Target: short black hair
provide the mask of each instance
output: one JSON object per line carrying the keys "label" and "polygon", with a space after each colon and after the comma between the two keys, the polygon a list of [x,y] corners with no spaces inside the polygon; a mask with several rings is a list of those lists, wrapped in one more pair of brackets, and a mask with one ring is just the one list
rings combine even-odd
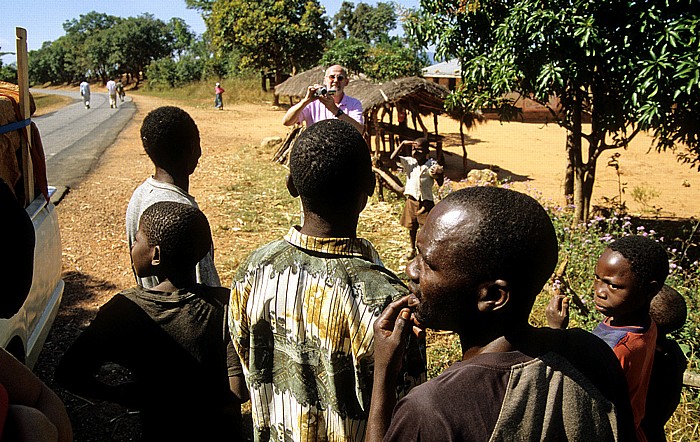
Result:
{"label": "short black hair", "polygon": [[659,293],[652,298],[650,305],[649,314],[656,324],[658,329],[659,335],[663,335],[681,329],[685,323],[687,318],[687,306],[684,297],[677,291],[668,285],[664,284]]}
{"label": "short black hair", "polygon": [[205,215],[198,209],[190,205],[169,201],[160,201],[146,208],[141,216],[139,225],[146,237],[149,246],[160,246],[161,256],[174,266],[178,268],[189,268],[194,266],[211,250],[212,238],[209,224]]}
{"label": "short black hair", "polygon": [[362,135],[350,124],[337,119],[330,119],[318,122],[308,127],[295,141],[290,157],[290,172],[293,183],[305,206],[319,214],[328,213],[341,208],[360,193],[372,194],[375,182],[369,149]]}
{"label": "short black hair", "polygon": [[167,170],[183,165],[192,150],[192,145],[199,140],[199,131],[196,124],[189,114],[182,109],[174,106],[163,106],[153,110],[146,115],[142,124],[140,132],[143,145],[148,156],[155,165]]}
{"label": "short black hair", "polygon": [[469,187],[450,193],[441,203],[469,209],[474,217],[476,225],[470,225],[461,237],[458,244],[463,264],[469,267],[468,271],[488,280],[502,279],[508,282],[516,292],[523,292],[524,297],[519,296],[512,301],[525,307],[529,313],[535,298],[554,271],[558,258],[558,243],[555,229],[545,209],[533,198],[525,194],[508,189],[497,187]]}
{"label": "short black hair", "polygon": [[654,281],[659,282],[659,288],[663,285],[668,275],[669,270],[668,257],[666,250],[656,241],[648,237],[640,235],[632,235],[619,238],[608,245],[609,249],[620,254],[628,260],[632,271],[642,284]]}

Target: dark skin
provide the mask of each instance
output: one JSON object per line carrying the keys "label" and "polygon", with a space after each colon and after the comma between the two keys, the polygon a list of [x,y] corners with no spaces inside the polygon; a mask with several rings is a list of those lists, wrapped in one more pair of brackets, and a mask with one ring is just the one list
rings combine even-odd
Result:
{"label": "dark skin", "polygon": [[405,339],[410,332],[418,333],[426,327],[457,332],[460,338],[464,362],[480,354],[519,350],[531,354],[538,354],[555,343],[556,336],[528,325],[527,319],[530,309],[525,303],[518,303],[514,300],[528,295],[514,292],[506,279],[489,279],[468,270],[478,268],[477,262],[471,265],[462,262],[460,250],[468,243],[465,239],[477,232],[480,215],[460,207],[438,204],[431,212],[425,225],[418,234],[417,257],[407,266],[406,273],[410,280],[409,287],[411,294],[389,305],[375,323],[375,364],[374,383],[366,441],[381,441],[388,429],[395,404],[395,383],[402,359]]}
{"label": "dark skin", "polygon": [[[322,215],[314,211],[302,202],[304,217],[304,223],[300,231],[306,235],[321,238],[355,238],[359,215],[365,207],[369,197],[373,194],[374,182],[366,179],[365,182],[352,200],[346,201],[334,208],[331,215]],[[295,198],[300,196],[291,176],[288,174],[286,182],[288,190],[291,196]]]}
{"label": "dark skin", "polygon": [[[136,239],[132,247],[132,263],[135,273],[140,277],[156,276],[162,282],[150,290],[170,293],[196,285],[195,265],[183,268],[181,263],[174,262],[166,256],[162,255],[160,246],[144,244],[138,242],[146,240],[140,227]],[[242,404],[249,399],[249,393],[243,376],[229,376],[229,388]]]}
{"label": "dark skin", "polygon": [[[596,309],[609,319],[609,324],[613,326],[646,326],[649,322],[649,306],[652,298],[660,289],[662,285],[657,281],[641,281],[632,270],[631,263],[620,253],[608,248],[601,255],[596,265],[594,285],[594,298]],[[563,329],[567,328],[569,317],[569,299],[561,295],[555,295],[550,301],[546,311],[549,327]]]}
{"label": "dark skin", "polygon": [[156,164],[153,178],[158,181],[174,185],[182,189],[187,192],[189,191],[189,178],[196,168],[197,164],[202,152],[198,135],[196,138],[190,141],[190,154],[181,160],[176,166],[166,169]]}

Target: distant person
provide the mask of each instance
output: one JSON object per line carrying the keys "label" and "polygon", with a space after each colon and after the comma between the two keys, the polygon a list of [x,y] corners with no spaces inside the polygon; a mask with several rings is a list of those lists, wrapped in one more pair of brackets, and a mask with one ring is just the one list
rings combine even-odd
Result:
{"label": "distant person", "polygon": [[[471,187],[453,192],[435,206],[418,235],[417,256],[406,268],[411,294],[391,304],[375,322],[374,382],[367,441],[562,441],[634,441],[634,431],[624,377],[612,351],[600,340],[584,330],[556,330],[532,327],[528,321],[534,301],[556,266],[558,250],[556,232],[545,210],[531,197],[508,189],[492,187]],[[394,394],[396,375],[407,338],[416,327],[455,331],[459,335],[463,358],[433,379],[415,388],[395,405]]]}
{"label": "distant person", "polygon": [[283,125],[290,126],[304,122],[307,128],[319,121],[336,118],[351,124],[362,134],[364,130],[364,121],[362,113],[362,106],[360,101],[344,93],[344,89],[349,83],[349,79],[345,69],[338,65],[333,65],[326,70],[323,85],[315,84],[308,87],[306,95],[300,102],[289,108],[283,119]]}
{"label": "distant person", "polygon": [[110,79],[106,84],[106,87],[108,91],[110,106],[110,108],[117,108],[117,99],[116,101],[117,93],[117,89],[116,84],[114,80]]}
{"label": "distant person", "polygon": [[670,286],[664,285],[658,294],[652,298],[649,312],[652,319],[656,324],[658,332],[652,370],[646,402],[645,414],[642,425],[648,440],[654,442],[667,440],[664,427],[675,411],[680,402],[683,384],[683,376],[688,362],[684,353],[678,344],[669,334],[681,329],[685,324],[687,316],[687,306],[684,297]]}
{"label": "distant person", "polygon": [[[153,204],[144,211],[131,253],[134,269],[140,277],[157,276],[160,283],[151,289],[137,286],[117,294],[101,307],[96,317],[64,354],[55,372],[56,381],[75,394],[113,402],[139,410],[144,440],[241,440],[240,400],[231,387],[240,384],[231,378],[242,377],[240,365],[232,346],[226,325],[226,311],[229,292],[224,288],[196,284],[194,267],[211,248],[212,237],[207,219],[201,211],[190,205],[167,201]],[[128,370],[133,379],[117,385],[102,382],[98,376],[101,366],[113,362]]]}
{"label": "distant person", "polygon": [[[292,196],[301,198],[305,215],[303,226],[293,226],[283,239],[276,240],[254,251],[239,267],[232,286],[229,322],[233,341],[241,360],[250,392],[255,441],[363,441],[364,435],[372,384],[373,348],[373,324],[377,313],[391,301],[407,294],[405,286],[395,275],[385,268],[371,243],[357,236],[358,218],[374,189],[374,177],[369,150],[362,136],[350,124],[336,120],[326,120],[311,126],[300,135],[292,148],[287,186]],[[411,340],[403,368],[400,384],[396,390],[402,394],[425,379],[425,361],[415,340]]]}
{"label": "distant person", "polygon": [[394,160],[407,144],[411,149],[411,156],[398,156],[398,162],[407,177],[404,193],[406,199],[401,219],[401,225],[409,229],[410,251],[403,257],[408,260],[415,257],[416,238],[419,227],[424,224],[429,212],[434,206],[433,186],[436,181],[438,186],[442,186],[444,179],[444,169],[433,159],[428,157],[429,153],[429,143],[427,138],[419,138],[414,141],[406,140],[399,144],[389,158]]}
{"label": "distant person", "polygon": [[123,85],[120,79],[116,82],[116,90],[121,102],[124,102],[125,92],[125,90]]}
{"label": "distant person", "polygon": [[[188,113],[178,107],[166,106],[151,111],[144,119],[141,129],[141,137],[144,148],[155,167],[155,173],[135,190],[129,202],[126,214],[126,230],[129,247],[133,245],[139,225],[139,219],[146,208],[158,201],[173,201],[191,205],[198,208],[195,198],[189,194],[189,178],[197,166],[201,153],[199,130],[194,121]],[[219,276],[215,267],[212,248],[197,266],[197,281],[210,286],[220,286]],[[160,283],[156,276],[141,277],[135,275],[137,283],[145,288],[151,288]]]}
{"label": "distant person", "polygon": [[[594,329],[593,333],[607,343],[614,350],[626,376],[638,440],[643,442],[647,440],[641,425],[645,412],[645,407],[657,339],[657,327],[649,314],[650,302],[663,286],[669,270],[667,253],[662,246],[653,239],[639,235],[622,237],[609,244],[598,260],[595,270],[594,291],[595,308],[605,316],[604,320]],[[565,328],[568,322],[568,299],[560,295],[554,295],[547,308],[547,317],[550,328]]]}
{"label": "distant person", "polygon": [[85,80],[83,80],[80,84],[80,94],[83,100],[84,105],[86,109],[90,109],[90,87],[89,83]]}
{"label": "distant person", "polygon": [[226,91],[221,86],[219,82],[218,81],[215,85],[215,108],[220,109],[218,110],[223,110],[223,93]]}

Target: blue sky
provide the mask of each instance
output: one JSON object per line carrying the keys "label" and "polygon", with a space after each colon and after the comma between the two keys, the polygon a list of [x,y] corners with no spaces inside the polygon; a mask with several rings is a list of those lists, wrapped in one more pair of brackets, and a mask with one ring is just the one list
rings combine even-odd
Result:
{"label": "blue sky", "polygon": [[[198,12],[186,8],[185,0],[78,0],[66,0],[59,2],[52,0],[0,0],[0,52],[15,52],[15,26],[27,28],[29,50],[39,49],[44,41],[52,41],[64,35],[63,23],[92,11],[123,17],[131,17],[150,12],[157,18],[166,21],[173,17],[183,18],[195,33],[202,34],[205,30],[205,24]],[[326,15],[332,17],[340,7],[342,0],[319,0],[326,9]],[[395,2],[405,7],[417,7],[419,0],[403,0]],[[15,55],[2,56],[3,63],[11,63],[15,61]],[[363,0],[367,4],[376,4],[376,0]]]}

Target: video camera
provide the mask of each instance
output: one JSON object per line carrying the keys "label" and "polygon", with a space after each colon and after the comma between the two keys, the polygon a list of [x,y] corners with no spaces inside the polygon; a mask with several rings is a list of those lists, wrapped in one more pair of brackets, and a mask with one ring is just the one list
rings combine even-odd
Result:
{"label": "video camera", "polygon": [[328,90],[326,86],[322,86],[314,92],[314,96],[318,97],[321,96],[325,96],[329,95],[331,96],[335,94],[337,90],[332,89]]}

